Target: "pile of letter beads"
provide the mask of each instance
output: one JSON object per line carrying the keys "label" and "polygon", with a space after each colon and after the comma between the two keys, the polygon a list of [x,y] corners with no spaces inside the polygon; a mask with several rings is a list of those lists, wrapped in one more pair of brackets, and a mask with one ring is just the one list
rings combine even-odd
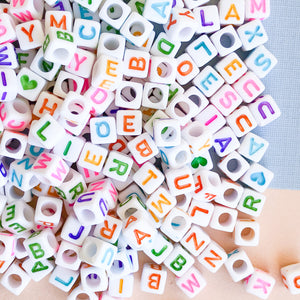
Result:
{"label": "pile of letter beads", "polygon": [[[126,2],[119,0],[12,0],[0,4],[0,215],[0,261],[1,285],[16,295],[21,294],[31,280],[39,281],[48,276],[51,284],[68,293],[67,299],[75,300],[83,296],[89,299],[131,298],[134,287],[134,273],[141,269],[140,287],[145,293],[163,294],[170,273],[174,273],[177,287],[188,297],[194,298],[207,284],[200,268],[216,273],[223,265],[234,282],[242,282],[246,292],[266,300],[276,281],[271,275],[253,266],[243,246],[258,246],[260,237],[259,218],[266,200],[263,193],[272,181],[273,173],[259,163],[270,144],[251,130],[267,125],[280,117],[280,109],[271,95],[265,94],[264,78],[275,67],[277,60],[264,44],[269,40],[262,21],[270,16],[270,0],[219,0],[216,5],[207,0],[131,0]],[[300,266],[295,264],[281,269],[284,284],[292,294],[300,294]],[[228,253],[205,231],[207,227],[232,234],[236,249]],[[139,252],[144,252],[151,262],[139,265]],[[239,218],[239,211],[249,216],[245,219]]]}

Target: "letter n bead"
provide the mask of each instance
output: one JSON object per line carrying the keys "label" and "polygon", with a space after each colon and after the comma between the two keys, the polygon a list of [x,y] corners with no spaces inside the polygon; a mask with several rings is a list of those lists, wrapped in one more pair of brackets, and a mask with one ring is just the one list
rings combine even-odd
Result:
{"label": "letter n bead", "polygon": [[178,278],[176,278],[176,284],[183,292],[186,295],[190,298],[193,298],[200,293],[202,289],[207,285],[206,281],[202,275],[199,270],[194,267],[191,267],[182,277]]}
{"label": "letter n bead", "polygon": [[248,277],[244,280],[244,287],[247,293],[252,294],[262,299],[267,299],[271,293],[273,288],[275,284],[275,278],[271,276],[271,275],[259,269],[255,269],[253,274]]}
{"label": "letter n bead", "polygon": [[167,269],[163,266],[151,263],[146,263],[148,264],[144,264],[141,277],[141,290],[152,294],[157,294],[162,295],[164,292],[165,287],[167,280]]}
{"label": "letter n bead", "polygon": [[285,266],[286,267],[281,268],[281,274],[283,282],[285,286],[290,292],[293,296],[294,295],[300,294],[300,263],[295,263],[297,264],[293,264]]}

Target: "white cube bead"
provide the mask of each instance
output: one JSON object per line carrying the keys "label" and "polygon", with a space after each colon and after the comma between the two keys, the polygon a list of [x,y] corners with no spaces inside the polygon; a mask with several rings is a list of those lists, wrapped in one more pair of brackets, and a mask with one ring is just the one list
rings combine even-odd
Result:
{"label": "white cube bead", "polygon": [[144,163],[141,168],[134,174],[133,179],[142,189],[145,193],[150,194],[154,192],[163,182],[165,177],[164,177],[163,173],[152,164],[149,162]]}
{"label": "white cube bead", "polygon": [[146,207],[142,200],[141,199],[137,194],[137,193],[132,192],[134,193],[130,193],[125,200],[120,203],[117,209],[117,213],[120,218],[124,221],[126,219],[135,212],[139,210],[142,214],[146,215]]}
{"label": "white cube bead", "polygon": [[220,56],[223,57],[233,52],[238,49],[242,46],[242,43],[236,31],[232,25],[227,25],[229,26],[224,27],[220,30],[210,36],[210,38],[212,42],[216,48]]}
{"label": "white cube bead", "polygon": [[206,285],[206,281],[200,272],[195,267],[191,267],[182,277],[178,278],[176,278],[176,285],[182,290],[184,294],[190,298],[194,298],[197,295],[204,289]]}
{"label": "white cube bead", "polygon": [[108,150],[103,147],[87,142],[84,146],[82,150],[79,158],[77,162],[79,166],[88,169],[92,171],[99,172],[101,171],[108,153]]}
{"label": "white cube bead", "polygon": [[128,177],[132,167],[133,161],[133,159],[132,159],[126,155],[114,150],[110,152],[105,164],[103,171],[103,174],[108,177],[111,178],[115,179],[122,182],[126,181]]}
{"label": "white cube bead", "polygon": [[[165,32],[160,32],[156,39],[155,40],[150,50],[150,54],[156,56],[164,56],[175,57],[181,45],[181,42],[176,40],[177,41],[171,40]],[[165,2],[165,4],[167,3],[169,2]]]}
{"label": "white cube bead", "polygon": [[265,19],[269,17],[270,13],[270,0],[260,0],[262,1],[254,0],[246,0],[245,3],[245,18],[246,20],[257,19]]}
{"label": "white cube bead", "polygon": [[254,269],[250,260],[248,256],[244,250],[238,248],[238,249],[235,250],[228,254],[228,258],[225,262],[224,264],[229,274],[234,282],[237,282],[245,278],[254,273]]}
{"label": "white cube bead", "polygon": [[60,220],[61,216],[63,203],[62,200],[56,198],[40,196],[37,201],[36,207],[35,210],[35,223],[47,226],[56,227],[58,224]]}
{"label": "white cube bead", "polygon": [[245,3],[244,1],[234,0],[220,0],[218,4],[219,11],[220,17],[220,21],[221,25],[230,25],[228,24],[236,25],[238,26],[243,24],[245,19]]}
{"label": "white cube bead", "polygon": [[259,244],[260,230],[260,226],[258,222],[252,219],[238,219],[236,223],[234,231],[234,241],[236,245],[241,246],[256,246]]}
{"label": "white cube bead", "polygon": [[241,198],[244,191],[244,189],[242,186],[235,182],[222,178],[221,181],[221,187],[220,187],[222,191],[216,199],[216,203],[232,208],[236,208]]}
{"label": "white cube bead", "polygon": [[149,241],[154,239],[157,234],[157,230],[152,226],[150,219],[145,218],[145,214],[141,211],[137,211],[131,215],[126,219],[124,221],[123,226],[122,233],[128,244],[132,248],[137,250],[142,249],[149,243]]}
{"label": "white cube bead", "polygon": [[111,243],[114,244],[118,239],[122,229],[122,221],[112,216],[108,215],[104,221],[103,223],[99,224],[96,225],[93,232],[93,236],[97,237],[103,240]]}
{"label": "white cube bead", "polygon": [[124,37],[117,34],[107,32],[103,32],[100,36],[97,49],[97,57],[99,57],[99,55],[104,54],[116,57],[123,58],[124,53],[125,49],[125,43],[126,41]]}
{"label": "white cube bead", "polygon": [[16,200],[22,200],[27,203],[31,201],[32,199],[31,191],[30,190],[26,191],[22,191],[17,187],[10,182],[7,182],[4,187],[4,191],[7,198],[7,203],[10,204]]}
{"label": "white cube bead", "polygon": [[169,90],[169,86],[165,84],[146,82],[144,86],[143,92],[142,95],[142,106],[144,107],[148,107],[154,109],[164,109],[167,107],[168,101]]}
{"label": "white cube bead", "polygon": [[8,42],[4,44],[6,45],[2,45],[2,47],[0,50],[0,51],[2,55],[0,63],[0,67],[6,69],[17,69],[19,66],[19,61],[17,53],[16,55],[16,50],[13,44],[9,42]]}
{"label": "white cube bead", "polygon": [[261,94],[265,89],[265,87],[263,83],[253,72],[249,71],[242,77],[236,82],[232,85],[235,90],[241,97],[244,101],[244,102],[249,103],[251,102]]}
{"label": "white cube bead", "polygon": [[255,268],[254,272],[251,276],[247,277],[244,281],[244,287],[247,293],[252,294],[262,299],[267,299],[270,295],[275,284],[275,278],[268,273],[256,268]]}
{"label": "white cube bead", "polygon": [[0,282],[4,287],[15,295],[20,295],[27,286],[29,283],[31,279],[27,273],[19,266],[18,262],[15,262],[10,266],[2,277]]}
{"label": "white cube bead", "polygon": [[300,294],[300,286],[298,282],[300,277],[300,263],[295,263],[297,264],[293,264],[282,267],[280,271],[281,271],[281,274],[283,282],[285,286],[293,296],[294,295]]}
{"label": "white cube bead", "polygon": [[100,267],[106,270],[109,270],[112,264],[117,253],[117,247],[99,239],[94,237],[88,236],[85,240],[79,253],[79,257],[82,261],[87,263],[93,266]]}
{"label": "white cube bead", "polygon": [[46,259],[44,260],[39,261],[35,261],[29,258],[28,258],[22,263],[22,267],[27,273],[31,278],[33,281],[38,282],[51,273],[54,268],[54,262],[51,261]]}
{"label": "white cube bead", "polygon": [[189,87],[184,93],[185,97],[186,96],[195,103],[198,107],[198,112],[200,113],[209,103],[209,101],[207,99],[203,94],[197,87],[193,86]]}
{"label": "white cube bead", "polygon": [[153,133],[155,144],[159,147],[171,147],[178,146],[181,142],[180,127],[180,123],[178,120],[169,118],[167,119],[157,119],[153,121]]}
{"label": "white cube bead", "polygon": [[264,47],[266,46],[261,45],[251,52],[251,53],[244,61],[248,68],[256,74],[259,78],[263,78],[276,66],[278,62],[276,58],[269,50]]}
{"label": "white cube bead", "polygon": [[191,170],[188,166],[184,166],[184,167],[173,170],[169,170],[165,172],[166,181],[171,194],[174,196],[176,196],[193,192],[195,188],[195,183],[192,174]]}
{"label": "white cube bead", "polygon": [[103,144],[112,143],[116,142],[117,138],[115,117],[109,117],[105,116],[103,117],[99,117],[91,118],[90,121],[90,128],[91,140],[93,144]]}
{"label": "white cube bead", "polygon": [[0,70],[1,76],[0,86],[1,88],[1,101],[14,101],[12,100],[16,99],[17,93],[19,92],[18,89],[16,89],[14,84],[11,84],[16,82],[17,78],[15,71],[11,69],[6,69],[2,67]]}
{"label": "white cube bead", "polygon": [[206,202],[204,202],[193,199],[188,209],[188,213],[191,218],[191,222],[198,225],[202,227],[207,227],[209,223],[213,213],[214,208],[214,204]]}
{"label": "white cube bead", "polygon": [[181,85],[184,85],[191,81],[194,77],[195,78],[200,71],[197,65],[192,58],[188,53],[185,53],[176,58],[177,64],[177,73],[176,78],[177,82]]}
{"label": "white cube bead", "polygon": [[254,217],[258,217],[261,214],[266,198],[264,195],[257,192],[251,189],[247,188],[245,188],[243,194],[237,207],[238,210]]}
{"label": "white cube bead", "polygon": [[211,240],[208,234],[207,234],[202,230],[200,226],[196,225],[192,225],[190,229],[184,236],[181,240],[180,242],[183,247],[189,251],[192,255],[197,256],[207,247]]}
{"label": "white cube bead", "polygon": [[123,277],[119,278],[115,280],[111,280],[109,281],[108,294],[113,297],[131,298],[133,293],[134,283],[134,278],[133,274],[130,274]]}
{"label": "white cube bead", "polygon": [[215,5],[204,5],[206,6],[202,6],[194,8],[193,11],[196,20],[198,24],[196,29],[196,33],[200,34],[205,33],[211,33],[220,30],[220,20],[218,7]]}
{"label": "white cube bead", "polygon": [[182,277],[190,268],[194,263],[195,261],[193,257],[179,244],[175,244],[173,251],[170,254],[164,262],[164,265],[173,273],[178,277]]}
{"label": "white cube bead", "polygon": [[46,83],[46,80],[41,77],[27,68],[25,67],[20,70],[20,71],[17,76],[17,84],[18,94],[31,101],[36,101],[40,93],[44,87]]}
{"label": "white cube bead", "polygon": [[133,139],[127,143],[127,146],[131,153],[134,159],[138,164],[142,164],[149,160],[155,156],[159,153],[159,151],[156,145],[151,136],[147,133],[143,133]]}
{"label": "white cube bead", "polygon": [[250,159],[251,161],[258,162],[261,160],[269,146],[269,142],[261,137],[251,132],[250,132],[242,138],[240,147],[238,148],[238,152],[246,158]]}
{"label": "white cube bead", "polygon": [[17,25],[16,28],[16,33],[19,43],[20,47],[22,50],[26,50],[38,48],[42,46],[44,41],[44,33],[41,21],[39,20],[33,20]]}
{"label": "white cube bead", "polygon": [[21,159],[25,153],[26,145],[28,141],[28,140],[27,136],[21,133],[8,130],[5,130],[2,136],[0,144],[0,155],[8,157],[17,159]]}
{"label": "white cube bead", "polygon": [[8,268],[13,262],[15,260],[15,256],[13,256],[9,259],[4,261],[1,261],[0,274],[5,272]]}
{"label": "white cube bead", "polygon": [[60,289],[65,292],[68,292],[72,287],[75,283],[79,275],[79,272],[58,266],[57,265],[51,274],[49,279],[49,283],[53,284],[56,287]]}
{"label": "white cube bead", "polygon": [[218,156],[223,157],[229,154],[240,147],[240,143],[236,136],[230,127],[226,126],[224,126],[224,127],[213,135],[213,145],[214,149]]}
{"label": "white cube bead", "polygon": [[162,223],[160,230],[171,239],[176,242],[179,242],[183,237],[189,229],[191,225],[191,219],[189,215],[180,209],[174,207],[165,218]]}
{"label": "white cube bead", "polygon": [[76,298],[81,297],[87,297],[87,299],[92,300],[97,300],[98,298],[98,296],[93,292],[85,290],[82,285],[83,284],[79,285],[71,291],[72,292],[68,295],[67,300],[76,300]]}
{"label": "white cube bead", "polygon": [[167,280],[167,269],[163,266],[158,265],[150,263],[147,263],[143,265],[143,267],[140,285],[142,291],[148,293],[161,295],[164,293],[165,287]]}
{"label": "white cube bead", "polygon": [[141,78],[145,78],[148,76],[148,72],[150,63],[150,54],[147,52],[139,50],[127,49],[126,48],[124,55],[124,69],[123,71],[126,76]]}
{"label": "white cube bead", "polygon": [[157,110],[146,122],[143,127],[145,131],[151,135],[152,138],[153,136],[153,123],[155,119],[166,119],[169,117],[161,110]]}
{"label": "white cube bead", "polygon": [[256,127],[257,127],[257,122],[250,110],[247,106],[243,106],[239,108],[238,108],[233,112],[226,118],[227,123],[231,128],[236,135],[237,137],[241,137],[245,135]]}
{"label": "white cube bead", "polygon": [[3,33],[0,38],[0,43],[12,42],[17,40],[17,38],[15,30],[15,23],[13,19],[9,14],[5,13],[1,13],[0,16],[0,25],[3,30]]}
{"label": "white cube bead", "polygon": [[266,95],[259,98],[248,106],[255,119],[259,126],[264,126],[270,123],[280,117],[281,113],[280,109],[273,98],[269,95]]}
{"label": "white cube bead", "polygon": [[78,270],[79,267],[81,263],[81,259],[80,261],[79,256],[80,247],[66,241],[61,241],[59,249],[56,255],[55,264],[71,270]]}
{"label": "white cube bead", "polygon": [[81,268],[80,269],[80,275],[82,288],[86,291],[91,292],[103,291],[107,290],[108,284],[108,277],[104,269],[88,265],[89,264],[82,264]]}
{"label": "white cube bead", "polygon": [[47,34],[50,28],[53,28],[61,29],[65,30],[72,31],[73,20],[73,16],[71,12],[66,10],[58,11],[48,10],[50,11],[46,11],[45,16],[45,30]]}
{"label": "white cube bead", "polygon": [[57,251],[59,247],[58,243],[54,234],[51,229],[47,228],[46,229],[39,231],[35,232],[24,241],[24,246],[28,253],[29,257],[33,260],[38,261],[36,260],[46,259],[54,255]]}
{"label": "white cube bead", "polygon": [[215,199],[218,198],[222,190],[221,189],[221,182],[219,174],[215,172],[206,170],[201,170],[197,172],[193,175],[193,176],[195,184],[195,189],[193,194],[193,198],[202,202],[210,202]]}
{"label": "white cube bead", "polygon": [[49,28],[49,31],[45,38],[43,45],[43,51],[45,59],[51,62],[55,62],[64,65],[68,65],[70,62],[77,48],[73,33],[71,31],[54,28]]}
{"label": "white cube bead", "polygon": [[150,21],[153,22],[160,24],[166,24],[168,20],[171,12],[172,6],[172,1],[168,0],[164,2],[161,2],[157,0],[153,0],[151,1],[146,1],[144,7],[143,12],[143,16]]}
{"label": "white cube bead", "polygon": [[261,193],[263,193],[268,187],[273,179],[274,175],[272,171],[269,170],[261,165],[257,163],[253,163],[247,171],[240,179],[241,181],[250,187]]}
{"label": "white cube bead", "polygon": [[149,243],[143,248],[143,252],[156,263],[160,264],[167,258],[174,248],[172,243],[163,235],[162,235],[159,231],[156,236],[153,238],[151,242],[149,240]]}
{"label": "white cube bead", "polygon": [[116,115],[117,133],[119,135],[132,135],[136,136],[141,134],[142,128],[142,112],[139,110],[118,110]]}
{"label": "white cube bead", "polygon": [[245,51],[249,51],[267,42],[268,41],[268,37],[266,32],[261,21],[257,19],[249,22],[241,26],[237,29],[237,31],[243,44],[242,49]]}
{"label": "white cube bead", "polygon": [[220,245],[213,241],[211,241],[207,247],[204,250],[197,258],[201,265],[203,266],[211,272],[213,273],[217,272],[227,259],[227,254],[223,248]]}
{"label": "white cube bead", "polygon": [[217,163],[218,168],[231,179],[231,180],[236,181],[239,179],[249,170],[250,166],[246,160],[239,154],[235,151],[232,152]]}
{"label": "white cube bead", "polygon": [[43,3],[31,1],[26,1],[25,3],[23,2],[11,2],[10,4],[9,11],[11,15],[12,15],[19,21],[25,22],[29,20],[37,19],[41,19],[43,15],[44,9]]}
{"label": "white cube bead", "polygon": [[174,169],[183,167],[185,165],[191,163],[192,159],[192,157],[189,145],[185,140],[181,140],[181,142],[178,146],[170,147],[160,148],[160,155],[163,162],[171,168],[175,168]]}
{"label": "white cube bead", "polygon": [[246,65],[243,62],[239,56],[234,52],[229,54],[218,62],[215,66],[216,69],[225,80],[228,84],[232,84],[239,79],[242,75],[246,73],[247,69]]}
{"label": "white cube bead", "polygon": [[0,259],[3,261],[9,260],[11,257],[15,257],[15,240],[16,240],[14,235],[10,233],[2,233],[1,231],[0,235],[1,247],[1,252]]}
{"label": "white cube bead", "polygon": [[188,9],[184,8],[176,7],[176,6],[172,8],[170,16],[168,22],[164,25],[164,29],[167,35],[173,40],[178,40],[183,42],[191,40],[195,32],[197,27],[197,23],[194,16],[192,11]]}
{"label": "white cube bead", "polygon": [[151,60],[150,69],[149,79],[151,82],[167,84],[171,84],[175,82],[177,72],[176,65],[177,67],[176,60],[177,59],[167,56],[151,56]]}
{"label": "white cube bead", "polygon": [[209,226],[214,229],[227,232],[233,232],[235,224],[236,224],[237,216],[238,213],[237,210],[223,206],[219,205],[215,205],[212,217]]}
{"label": "white cube bead", "polygon": [[133,44],[139,47],[141,47],[147,40],[147,39],[150,35],[153,29],[153,24],[150,22],[145,18],[136,12],[131,12],[129,16],[121,27],[120,30],[121,35],[122,35],[129,41]]}
{"label": "white cube bead", "polygon": [[139,109],[141,105],[142,99],[143,89],[143,85],[140,83],[133,82],[129,81],[121,81],[120,85],[116,88],[115,105],[117,106],[132,109]]}
{"label": "white cube bead", "polygon": [[114,259],[113,263],[111,267],[107,272],[108,275],[111,281],[112,280],[121,277],[125,276],[131,273],[131,264],[129,256],[128,257],[126,249],[118,249],[118,251]]}

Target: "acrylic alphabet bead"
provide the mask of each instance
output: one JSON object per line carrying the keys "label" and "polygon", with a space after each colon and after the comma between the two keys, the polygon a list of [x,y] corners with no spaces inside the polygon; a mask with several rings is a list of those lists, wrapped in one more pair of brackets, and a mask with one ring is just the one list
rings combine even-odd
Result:
{"label": "acrylic alphabet bead", "polygon": [[12,101],[16,99],[18,91],[12,83],[16,82],[17,81],[17,77],[15,71],[11,69],[2,68],[0,69],[1,79],[0,83],[1,93],[1,101]]}
{"label": "acrylic alphabet bead", "polygon": [[258,222],[252,219],[238,219],[236,223],[234,231],[234,241],[236,245],[241,246],[256,246],[259,244],[260,230],[260,226]]}
{"label": "acrylic alphabet bead", "polygon": [[0,246],[1,252],[0,259],[3,261],[9,260],[11,257],[15,257],[15,237],[13,234],[9,233],[5,233],[1,232],[0,235],[0,242],[1,240]]}
{"label": "acrylic alphabet bead", "polygon": [[20,22],[24,22],[35,19],[42,19],[44,8],[43,3],[32,1],[34,0],[28,0],[26,1],[13,1],[10,3],[9,12],[16,20]]}
{"label": "acrylic alphabet bead", "polygon": [[198,24],[197,25],[196,32],[197,34],[201,34],[206,33],[206,34],[215,32],[219,30],[220,30],[220,24],[219,11],[217,6],[215,5],[204,5],[206,6],[202,6],[194,8],[193,11],[196,20]]}
{"label": "acrylic alphabet bead", "polygon": [[233,232],[235,224],[236,224],[237,216],[238,213],[237,210],[223,206],[219,205],[215,205],[213,213],[209,226],[214,229],[227,232]]}
{"label": "acrylic alphabet bead", "polygon": [[123,202],[121,199],[119,199],[121,202],[118,207],[117,210],[117,214],[123,221],[126,219],[135,212],[137,211],[141,211],[143,215],[144,214],[146,213],[146,207],[142,200],[141,199],[137,194],[138,193],[130,193]]}
{"label": "acrylic alphabet bead", "polygon": [[254,272],[251,276],[247,277],[244,281],[244,287],[247,293],[254,295],[262,299],[267,299],[270,295],[272,291],[275,284],[275,278],[268,273],[256,268],[255,268]]}
{"label": "acrylic alphabet bead", "polygon": [[192,11],[185,8],[175,7],[173,8],[172,8],[170,16],[167,23],[165,24],[164,25],[164,29],[168,37],[173,40],[178,40],[182,42],[189,41],[193,36],[195,32],[197,27],[197,23],[194,16]]}
{"label": "acrylic alphabet bead", "polygon": [[270,13],[270,0],[245,0],[245,18],[246,20],[257,19],[265,19],[269,17]]}
{"label": "acrylic alphabet bead", "polygon": [[181,143],[180,128],[180,124],[178,120],[169,118],[167,119],[157,119],[153,121],[153,132],[155,144],[159,147],[172,147],[177,146]]}
{"label": "acrylic alphabet bead", "polygon": [[15,132],[10,130],[5,130],[2,136],[0,144],[0,155],[8,157],[17,159],[21,159],[25,153],[26,145],[28,141],[28,137],[26,135],[19,132]]}
{"label": "acrylic alphabet bead", "polygon": [[283,282],[283,283],[292,295],[295,295],[300,294],[300,286],[299,282],[300,278],[300,263],[294,263],[296,264],[292,264],[282,267],[280,271]]}
{"label": "acrylic alphabet bead", "polygon": [[243,106],[239,108],[238,108],[229,115],[226,119],[227,123],[231,128],[236,135],[237,137],[241,137],[245,135],[256,127],[257,127],[257,122],[250,110],[247,106]]}
{"label": "acrylic alphabet bead", "polygon": [[169,0],[164,1],[166,2],[161,2],[157,0],[153,0],[151,1],[146,1],[145,4],[143,12],[143,16],[150,21],[153,22],[160,24],[166,24],[168,20],[171,12],[172,6],[173,6],[171,1]]}
{"label": "acrylic alphabet bead", "polygon": [[118,248],[118,251],[114,259],[113,263],[111,267],[107,272],[108,275],[111,280],[114,279],[125,276],[131,273],[132,273],[130,257],[127,255],[127,251],[126,249]]}
{"label": "acrylic alphabet bead", "polygon": [[2,34],[1,33],[0,39],[0,43],[2,44],[8,42],[13,42],[17,40],[17,38],[15,30],[15,23],[13,19],[9,14],[5,13],[0,13],[0,26]]}
{"label": "acrylic alphabet bead", "polygon": [[149,77],[150,82],[160,83],[167,84],[171,84],[175,82],[177,71],[176,66],[176,62],[175,58],[164,56],[151,56],[150,72]]}
{"label": "acrylic alphabet bead", "polygon": [[207,247],[204,250],[197,258],[201,265],[203,266],[211,272],[213,273],[217,272],[227,259],[227,254],[223,248],[218,244],[214,241],[211,241]]}
{"label": "acrylic alphabet bead", "polygon": [[73,212],[68,215],[68,216],[62,228],[61,234],[61,238],[64,240],[76,245],[81,246],[88,235],[90,231],[91,227],[91,226],[87,225],[83,226],[76,217],[74,213]]}
{"label": "acrylic alphabet bead", "polygon": [[232,25],[229,25],[224,27],[220,30],[210,36],[210,38],[212,42],[217,50],[220,56],[223,57],[233,52],[238,49],[242,46],[242,43],[236,31]]}
{"label": "acrylic alphabet bead", "polygon": [[38,282],[41,280],[53,271],[54,267],[54,262],[51,261],[46,259],[37,261],[35,261],[29,258],[27,258],[22,264],[22,268],[26,271],[30,278],[36,282]]}
{"label": "acrylic alphabet bead", "polygon": [[175,245],[173,250],[168,257],[164,261],[164,265],[173,273],[178,277],[182,277],[190,268],[194,263],[195,261],[193,257],[189,254],[189,252],[184,249],[181,245],[177,243]]}
{"label": "acrylic alphabet bead", "polygon": [[129,81],[121,81],[121,82],[117,88],[116,91],[115,101],[115,105],[120,107],[132,109],[139,109],[141,105],[142,99],[143,89],[143,85],[140,83]]}
{"label": "acrylic alphabet bead", "polygon": [[202,227],[207,227],[209,223],[213,213],[214,208],[214,204],[206,202],[204,202],[193,199],[191,202],[187,212],[191,218],[191,222]]}
{"label": "acrylic alphabet bead", "polygon": [[276,66],[278,61],[277,60],[275,56],[263,45],[261,45],[251,52],[251,53],[244,61],[248,68],[256,74],[259,78],[263,78]]}
{"label": "acrylic alphabet bead", "polygon": [[184,166],[184,167],[173,170],[167,170],[165,173],[166,180],[170,193],[174,196],[176,196],[193,192],[195,188],[195,183],[192,174],[191,170],[188,166]]}
{"label": "acrylic alphabet bead", "polygon": [[163,266],[151,263],[147,263],[143,265],[143,267],[140,285],[142,291],[145,292],[153,294],[157,294],[161,295],[164,293],[165,287],[167,280],[167,269]]}
{"label": "acrylic alphabet bead", "polygon": [[56,227],[58,224],[60,220],[61,216],[63,203],[62,200],[56,198],[40,196],[37,201],[37,203],[35,209],[35,217],[34,219],[36,224],[40,224],[45,226]]}
{"label": "acrylic alphabet bead", "polygon": [[208,234],[207,234],[202,230],[200,226],[196,225],[192,225],[188,232],[184,235],[180,242],[182,246],[192,254],[192,255],[197,256],[207,247],[211,240]]}
{"label": "acrylic alphabet bead", "polygon": [[120,135],[131,135],[136,136],[141,134],[142,128],[142,112],[139,110],[118,110],[116,116],[117,134]]}
{"label": "acrylic alphabet bead", "polygon": [[4,287],[15,295],[20,295],[27,286],[29,283],[31,279],[27,273],[20,267],[17,261],[10,266],[2,277],[0,281],[0,282]]}
{"label": "acrylic alphabet bead", "polygon": [[250,187],[261,193],[265,192],[265,191],[268,187],[273,179],[274,175],[272,171],[269,170],[263,166],[257,163],[253,163],[247,171],[240,179],[241,181]]}
{"label": "acrylic alphabet bead", "polygon": [[56,255],[55,264],[72,270],[78,270],[79,267],[81,263],[81,259],[80,261],[79,256],[80,247],[71,243],[66,241],[61,241],[60,246]]}
{"label": "acrylic alphabet bead", "polygon": [[269,95],[265,95],[259,98],[248,106],[256,121],[259,126],[264,126],[272,122],[281,116],[281,112],[278,106],[273,98]]}
{"label": "acrylic alphabet bead", "polygon": [[237,151],[243,156],[248,159],[255,162],[259,162],[262,158],[267,150],[269,145],[269,142],[261,137],[251,132],[248,133],[248,134],[244,136],[241,140],[241,144]]}
{"label": "acrylic alphabet bead", "polygon": [[50,28],[53,28],[61,29],[65,30],[72,31],[73,20],[73,16],[71,12],[65,10],[61,11],[56,11],[50,10],[45,12],[45,30],[47,34]]}
{"label": "acrylic alphabet bead", "polygon": [[213,135],[213,145],[214,149],[218,156],[223,157],[229,154],[240,147],[240,143],[239,141],[230,127],[226,126],[224,126],[224,127]]}
{"label": "acrylic alphabet bead", "polygon": [[177,64],[177,71],[176,80],[180,85],[184,85],[191,81],[194,77],[195,78],[200,71],[196,64],[188,53],[185,53],[176,58]]}
{"label": "acrylic alphabet bead", "polygon": [[200,113],[209,103],[209,101],[207,99],[199,89],[194,86],[189,87],[184,93],[184,95],[188,97],[188,99],[192,100],[198,107],[198,112]]}
{"label": "acrylic alphabet bead", "polygon": [[23,243],[24,246],[27,251],[28,255],[31,259],[36,261],[39,260],[46,259],[54,255],[57,251],[59,247],[59,245],[54,234],[51,229],[47,228],[46,229],[39,231],[34,232],[33,234],[26,239]]}
{"label": "acrylic alphabet bead", "polygon": [[147,19],[136,12],[131,12],[129,16],[121,27],[120,30],[121,35],[122,35],[130,42],[138,47],[141,47],[147,40],[153,30],[153,24],[147,20]]}
{"label": "acrylic alphabet bead", "polygon": [[73,57],[77,47],[75,42],[73,33],[71,31],[54,28],[49,28],[48,34],[46,36],[42,47],[45,59],[51,62],[58,63],[64,65],[68,65]]}
{"label": "acrylic alphabet bead", "polygon": [[246,66],[238,55],[234,52],[228,55],[220,60],[215,66],[216,69],[219,73],[225,80],[228,84],[232,84],[245,74],[247,70]]}
{"label": "acrylic alphabet bead", "polygon": [[244,23],[245,15],[245,3],[244,1],[234,0],[220,0],[218,4],[219,11],[220,17],[220,21],[221,25],[227,25],[231,24],[237,26],[241,25]]}
{"label": "acrylic alphabet bead", "polygon": [[108,294],[113,297],[121,297],[128,298],[132,297],[134,284],[134,278],[133,274],[129,274],[125,276],[118,278],[114,280],[109,280]]}
{"label": "acrylic alphabet bead", "polygon": [[72,287],[75,283],[79,275],[79,272],[58,266],[57,265],[51,274],[49,279],[49,283],[60,289],[65,292],[68,292]]}
{"label": "acrylic alphabet bead", "polygon": [[250,103],[251,102],[261,94],[262,94],[265,89],[265,87],[263,83],[253,72],[249,71],[242,77],[236,82],[232,85],[234,89],[246,103]]}
{"label": "acrylic alphabet bead", "polygon": [[124,55],[124,69],[123,71],[126,76],[141,78],[145,78],[148,76],[148,72],[150,63],[150,54],[147,52],[139,50],[127,49],[126,48]]}
{"label": "acrylic alphabet bead", "polygon": [[183,292],[186,295],[190,298],[194,298],[196,296],[204,289],[206,285],[206,281],[200,272],[195,267],[191,267],[182,277],[178,278],[176,278],[176,284]]}
{"label": "acrylic alphabet bead", "polygon": [[245,278],[254,273],[254,269],[250,260],[248,256],[244,250],[238,248],[228,254],[228,258],[225,262],[224,264],[229,274],[234,282],[237,282]]}
{"label": "acrylic alphabet bead", "polygon": [[105,291],[107,289],[108,285],[108,277],[104,269],[96,267],[86,264],[82,264],[81,268],[80,269],[80,275],[82,288],[86,291],[91,292],[101,291]]}
{"label": "acrylic alphabet bead", "polygon": [[[171,40],[165,32],[160,32],[156,39],[155,40],[150,50],[150,54],[154,56],[162,56],[175,57],[181,45],[181,42],[176,40],[177,41]],[[164,2],[167,3],[167,2],[168,1]]]}
{"label": "acrylic alphabet bead", "polygon": [[265,202],[266,200],[266,196],[248,188],[245,188],[241,198],[237,207],[238,210],[254,217],[258,217],[261,213]]}

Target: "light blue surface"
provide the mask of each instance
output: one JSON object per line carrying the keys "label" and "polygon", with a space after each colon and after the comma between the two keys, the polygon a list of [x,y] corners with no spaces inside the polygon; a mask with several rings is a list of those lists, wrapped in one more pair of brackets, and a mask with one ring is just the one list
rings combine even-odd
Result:
{"label": "light blue surface", "polygon": [[263,22],[270,40],[264,45],[278,58],[278,65],[262,80],[266,86],[265,94],[271,94],[279,106],[282,113],[281,117],[268,125],[254,130],[255,133],[267,139],[271,143],[264,157],[260,163],[275,173],[275,175],[270,187],[285,189],[300,189],[300,23],[299,19],[300,13],[300,1],[296,0],[271,0],[271,16]]}

